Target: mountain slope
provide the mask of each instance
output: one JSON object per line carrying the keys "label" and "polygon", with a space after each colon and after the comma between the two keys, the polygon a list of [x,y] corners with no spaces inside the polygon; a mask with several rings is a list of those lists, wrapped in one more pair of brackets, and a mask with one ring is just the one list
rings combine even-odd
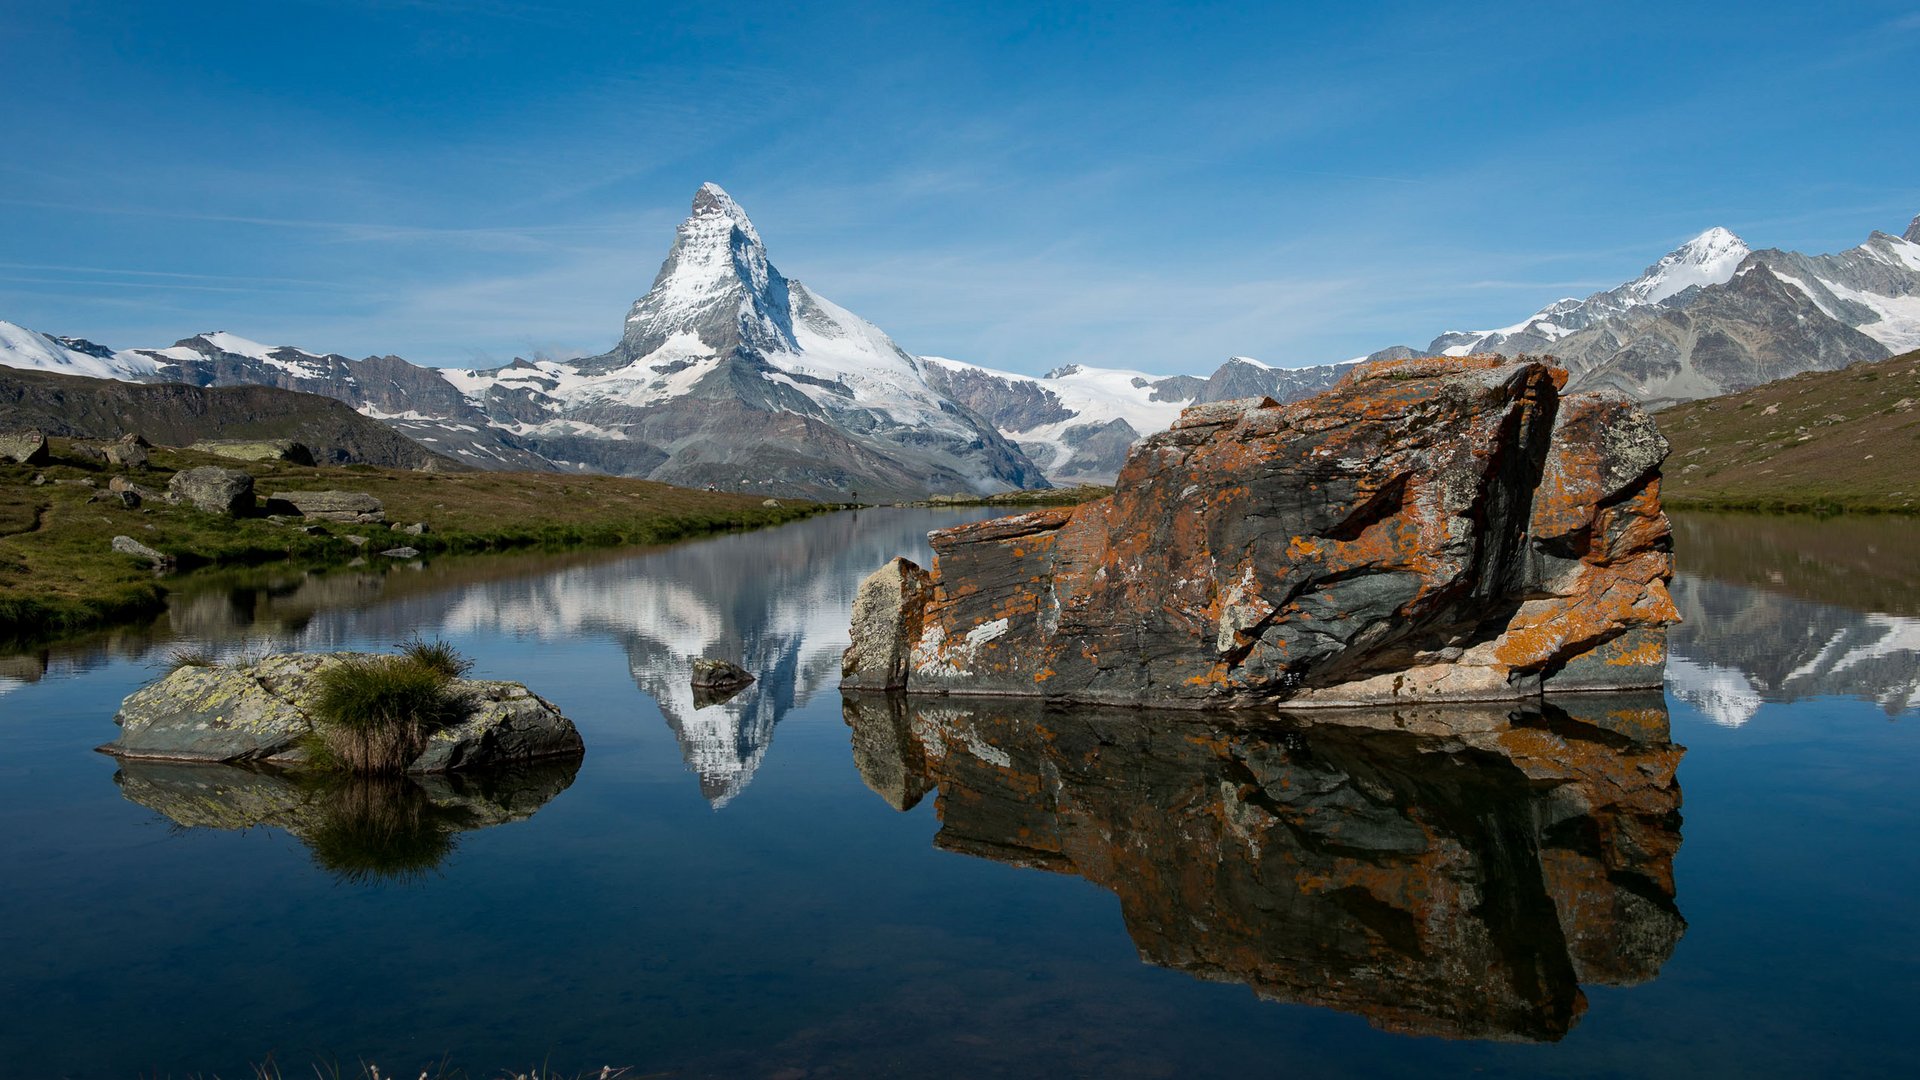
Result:
{"label": "mountain slope", "polygon": [[177,384],[148,385],[111,379],[0,367],[0,430],[33,427],[55,436],[108,440],[133,432],[161,445],[186,446],[203,439],[287,438],[307,444],[321,464],[361,463],[412,469],[457,469],[461,466],[333,399],[261,386],[203,388]]}
{"label": "mountain slope", "polygon": [[1920,350],[1882,361],[1860,363],[1840,371],[1806,373],[1734,394],[1680,405],[1660,412],[1657,418],[1672,447],[1665,469],[1664,493],[1672,503],[1764,507],[1830,507],[1911,511],[1920,508]]}

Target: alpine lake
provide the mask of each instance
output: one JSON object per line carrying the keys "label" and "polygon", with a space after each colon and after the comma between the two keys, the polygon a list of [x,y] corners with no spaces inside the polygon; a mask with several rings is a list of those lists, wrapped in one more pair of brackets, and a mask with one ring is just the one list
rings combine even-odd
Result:
{"label": "alpine lake", "polygon": [[[181,594],[159,620],[0,660],[0,1075],[26,1077],[249,1076],[266,1063],[290,1076],[441,1073],[488,1077],[543,1066],[565,1077],[625,1065],[633,1076],[1207,1076],[1907,1074],[1909,1005],[1920,991],[1920,711],[1920,531],[1910,519],[1674,515],[1678,606],[1665,690],[1514,715],[1552,758],[1574,746],[1609,769],[1552,776],[1499,746],[1345,726],[935,699],[844,699],[837,685],[857,583],[896,553],[927,563],[926,531],[997,514],[996,510],[871,509],[648,551],[461,560],[259,578]],[[330,787],[240,767],[121,762],[100,754],[119,702],[188,649],[223,657],[296,650],[387,649],[415,634],[447,640],[476,662],[475,677],[521,680],[576,722],[587,745],[582,760],[485,774]],[[759,677],[733,698],[694,697],[690,660],[729,658]]]}

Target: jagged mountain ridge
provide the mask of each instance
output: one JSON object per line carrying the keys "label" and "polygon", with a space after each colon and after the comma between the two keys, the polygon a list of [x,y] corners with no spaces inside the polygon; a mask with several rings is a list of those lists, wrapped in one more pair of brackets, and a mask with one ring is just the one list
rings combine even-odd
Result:
{"label": "jagged mountain ridge", "polygon": [[196,335],[165,349],[116,350],[0,324],[0,363],[136,381],[210,385],[260,384],[333,396],[452,458],[483,467],[593,470],[686,484],[814,497],[908,498],[955,490],[982,493],[1048,485],[1041,471],[988,423],[932,386],[925,365],[875,326],[778,273],[747,214],[716,184],[701,187],[652,288],[632,306],[619,344],[605,354],[572,361],[522,360],[491,370],[434,369],[389,356],[359,359],[255,342],[222,332]]}
{"label": "jagged mountain ridge", "polygon": [[[686,483],[822,494],[864,489],[875,496],[1037,485],[1041,475],[1067,482],[1111,481],[1133,441],[1164,427],[1188,404],[1259,395],[1294,401],[1332,386],[1344,365],[1278,368],[1235,356],[1204,379],[1073,365],[1037,378],[906,353],[877,328],[778,273],[746,213],[715,184],[702,186],[651,289],[632,305],[620,343],[603,355],[572,361],[523,361],[480,372],[421,368],[391,356],[359,360],[262,345],[222,333],[199,335],[162,350],[115,350],[0,324],[0,362],[145,381],[256,382],[339,397],[444,454],[484,467],[591,469]],[[1521,322],[1497,330],[1442,333],[1425,354],[1550,354],[1574,373],[1570,390],[1611,389],[1655,407],[1732,392],[1806,371],[1831,370],[1920,345],[1920,217],[1899,237],[1875,231],[1863,245],[1832,256],[1753,248],[1724,228],[1709,229],[1616,288],[1551,304]],[[1367,359],[1416,355],[1421,350],[1393,345]]]}
{"label": "jagged mountain ridge", "polygon": [[1580,299],[1561,299],[1513,326],[1489,331],[1443,333],[1431,342],[1427,352],[1448,356],[1480,352],[1553,355],[1573,373],[1570,390],[1612,389],[1655,407],[1733,392],[1807,371],[1831,370],[1920,347],[1920,216],[1900,238],[1875,230],[1863,244],[1838,254],[1810,256],[1770,248],[1755,250],[1725,228],[1709,229],[1655,263],[1633,282]]}

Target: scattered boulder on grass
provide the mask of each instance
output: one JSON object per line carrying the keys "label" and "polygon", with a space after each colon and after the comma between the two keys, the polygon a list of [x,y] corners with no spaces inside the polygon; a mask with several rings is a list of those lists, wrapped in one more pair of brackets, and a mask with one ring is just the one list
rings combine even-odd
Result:
{"label": "scattered boulder on grass", "polygon": [[[366,654],[304,654],[281,654],[237,666],[183,666],[126,698],[114,720],[122,734],[99,750],[119,758],[264,764],[290,768],[310,766],[309,747],[319,716],[317,711],[324,673],[340,664],[401,660]],[[574,725],[555,707],[517,682],[449,679],[447,690],[464,701],[464,717],[425,733],[425,748],[404,767],[408,773],[430,773],[581,754],[584,746]]]}
{"label": "scattered boulder on grass", "polygon": [[171,557],[128,536],[120,535],[113,538],[111,542],[112,550],[147,560],[158,570],[169,569],[175,561]]}
{"label": "scattered boulder on grass", "polygon": [[380,499],[368,493],[333,490],[321,491],[279,491],[269,495],[267,505],[268,513],[302,516],[318,520],[354,523],[380,523],[385,521],[384,506]]}
{"label": "scattered boulder on grass", "polygon": [[413,536],[420,536],[426,534],[429,530],[428,524],[421,522],[409,524],[395,523],[391,524],[391,530]]}
{"label": "scattered boulder on grass", "polygon": [[310,467],[317,464],[311,450],[306,445],[292,440],[201,440],[192,444],[188,449],[195,451],[237,460],[254,461],[275,461]]}
{"label": "scattered boulder on grass", "polygon": [[129,433],[113,443],[103,445],[101,449],[107,461],[116,467],[145,469],[151,460],[148,451],[150,444],[138,434]]}
{"label": "scattered boulder on grass", "polygon": [[0,461],[24,465],[45,465],[50,460],[46,436],[36,428],[20,431],[0,432]]}
{"label": "scattered boulder on grass", "polygon": [[762,506],[766,508],[778,508],[782,505],[777,499],[770,498],[763,500]]}
{"label": "scattered boulder on grass", "polygon": [[255,506],[253,477],[244,471],[214,466],[205,466],[177,472],[169,482],[169,496],[172,501],[183,502],[204,512],[237,516],[250,514]]}

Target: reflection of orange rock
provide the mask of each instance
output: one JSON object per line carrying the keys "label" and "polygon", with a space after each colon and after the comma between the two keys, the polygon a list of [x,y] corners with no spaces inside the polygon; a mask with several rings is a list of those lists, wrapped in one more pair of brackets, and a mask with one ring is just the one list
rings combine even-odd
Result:
{"label": "reflection of orange rock", "polygon": [[[1628,984],[1655,975],[1685,927],[1673,903],[1679,796],[1673,774],[1683,750],[1666,741],[1664,708],[1656,694],[1624,707],[1617,697],[1509,718],[1504,708],[1453,706],[1489,714],[1470,718],[1342,711],[1339,726],[1322,723],[1258,732],[1218,726],[1189,714],[1050,709],[1038,702],[848,694],[845,706],[863,776],[897,808],[938,787],[939,847],[1011,863],[1077,874],[1116,892],[1127,927],[1144,959],[1207,979],[1247,983],[1263,997],[1342,1009],[1387,1030],[1458,1037],[1554,1041],[1568,1032],[1586,1006],[1580,983]],[[1397,729],[1473,731],[1436,737]]]}
{"label": "reflection of orange rock", "polygon": [[[1667,447],[1649,417],[1630,403],[1591,395],[1560,396],[1566,373],[1543,363],[1478,357],[1361,364],[1333,391],[1285,406],[1263,399],[1201,405],[1133,450],[1110,499],[938,531],[930,587],[899,588],[918,568],[893,565],[869,581],[845,668],[850,686],[936,692],[1014,694],[1091,702],[1234,706],[1278,698],[1295,706],[1521,699],[1552,690],[1659,686],[1667,625],[1677,617],[1665,586],[1672,573],[1668,526],[1659,504],[1659,468]],[[902,648],[911,649],[910,670],[896,675]]]}

